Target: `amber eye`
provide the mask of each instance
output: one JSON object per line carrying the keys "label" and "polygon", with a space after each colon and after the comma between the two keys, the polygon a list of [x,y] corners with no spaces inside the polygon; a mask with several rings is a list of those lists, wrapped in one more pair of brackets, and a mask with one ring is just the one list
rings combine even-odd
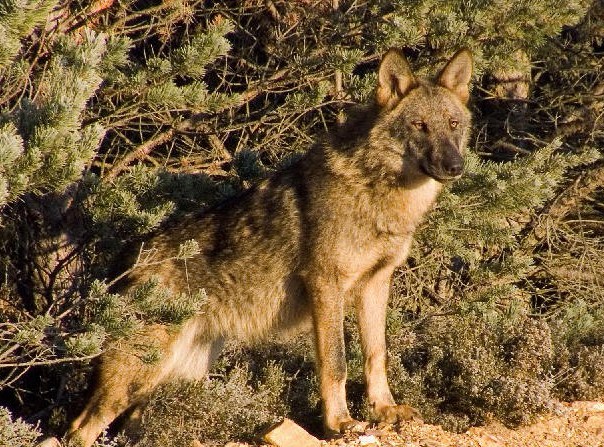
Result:
{"label": "amber eye", "polygon": [[427,126],[425,122],[421,121],[415,121],[411,123],[417,130],[425,132],[427,131]]}
{"label": "amber eye", "polygon": [[459,121],[451,119],[450,121],[450,125],[451,129],[456,129],[458,127],[459,123]]}

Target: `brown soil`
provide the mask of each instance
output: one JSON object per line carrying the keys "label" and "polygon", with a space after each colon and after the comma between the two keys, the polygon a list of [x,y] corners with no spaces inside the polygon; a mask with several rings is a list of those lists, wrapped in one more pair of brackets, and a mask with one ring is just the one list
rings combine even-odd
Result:
{"label": "brown soil", "polygon": [[[420,421],[413,421],[394,426],[383,424],[377,427],[366,429],[364,433],[347,433],[341,438],[329,441],[320,441],[321,447],[604,447],[604,402],[579,401],[572,403],[561,403],[554,414],[540,417],[533,424],[513,429],[494,423],[481,427],[474,427],[462,434],[444,431],[440,426],[425,424]],[[300,443],[304,444],[304,436],[309,436],[313,445],[318,442],[309,435],[304,435],[298,444],[295,438],[279,447],[299,447]],[[229,443],[224,447],[247,447],[249,444]],[[273,447],[264,443],[263,447]],[[193,444],[200,447],[204,444]]]}
{"label": "brown soil", "polygon": [[437,426],[415,422],[405,423],[398,426],[384,426],[368,430],[363,434],[349,434],[340,439],[321,444],[325,446],[354,447],[358,446],[371,447],[604,447],[604,402],[575,402],[570,404],[562,403],[555,414],[541,417],[534,424],[511,430],[499,424],[492,424],[482,427],[475,427],[462,434],[448,432]]}
{"label": "brown soil", "polygon": [[[396,425],[382,425],[368,429],[363,433],[349,433],[340,438],[328,442],[320,440],[320,447],[604,447],[604,402],[592,402],[583,401],[571,403],[561,403],[555,414],[541,417],[533,424],[515,429],[510,429],[496,423],[481,427],[475,427],[462,434],[447,432],[439,426],[425,424],[420,421],[413,421]],[[300,447],[301,444],[312,445],[319,442],[293,423],[293,439],[278,447]],[[60,446],[56,439],[50,438],[37,447]],[[224,447],[248,447],[249,444],[230,442]],[[200,441],[194,441],[188,447],[204,447]],[[310,438],[310,444],[305,444],[306,437]],[[300,435],[299,442],[296,441],[296,435]],[[266,447],[274,447],[267,444],[262,445]]]}

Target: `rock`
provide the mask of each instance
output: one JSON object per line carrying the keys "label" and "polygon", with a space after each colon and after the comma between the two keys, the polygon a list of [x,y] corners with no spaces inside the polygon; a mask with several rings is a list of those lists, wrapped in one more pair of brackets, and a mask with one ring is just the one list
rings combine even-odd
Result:
{"label": "rock", "polygon": [[429,439],[424,439],[420,441],[420,446],[423,447],[444,447],[446,446],[442,443],[438,441]]}
{"label": "rock", "polygon": [[38,443],[36,447],[61,447],[61,445],[57,438],[52,437],[46,439],[39,443]]}
{"label": "rock", "polygon": [[379,440],[373,435],[360,435],[358,439],[360,443],[361,446],[373,447],[374,446],[379,446]]}
{"label": "rock", "polygon": [[573,409],[579,409],[591,412],[604,412],[604,402],[583,401],[579,401],[571,404]]}
{"label": "rock", "polygon": [[503,442],[496,436],[479,427],[473,427],[466,432],[466,434],[472,437],[480,447],[505,447],[505,443]]}
{"label": "rock", "polygon": [[196,439],[190,442],[189,447],[203,447],[203,444],[198,440]]}
{"label": "rock", "polygon": [[594,431],[598,434],[604,433],[604,415],[592,415],[587,418],[584,425],[585,429],[590,431]]}
{"label": "rock", "polygon": [[379,438],[387,435],[387,433],[385,430],[379,429],[367,429],[365,432],[365,434],[370,435],[372,435]]}
{"label": "rock", "polygon": [[277,447],[320,447],[320,441],[291,420],[286,418],[283,421],[273,426],[266,431],[262,437],[263,440]]}

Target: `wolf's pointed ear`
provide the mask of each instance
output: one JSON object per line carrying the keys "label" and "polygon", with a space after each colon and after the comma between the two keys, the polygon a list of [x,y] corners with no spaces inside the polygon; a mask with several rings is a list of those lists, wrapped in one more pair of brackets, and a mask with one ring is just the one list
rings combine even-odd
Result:
{"label": "wolf's pointed ear", "polygon": [[400,50],[392,48],[383,57],[378,70],[378,80],[376,94],[376,102],[381,107],[391,108],[416,84],[416,80],[403,53]]}
{"label": "wolf's pointed ear", "polygon": [[453,56],[447,63],[438,76],[436,83],[450,90],[457,95],[462,102],[466,104],[469,98],[469,83],[471,79],[473,60],[471,51],[465,48],[456,52]]}

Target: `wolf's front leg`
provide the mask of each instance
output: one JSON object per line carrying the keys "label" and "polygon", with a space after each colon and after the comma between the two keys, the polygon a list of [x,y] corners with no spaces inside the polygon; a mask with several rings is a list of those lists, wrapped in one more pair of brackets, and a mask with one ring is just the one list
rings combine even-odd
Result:
{"label": "wolf's front leg", "polygon": [[315,338],[317,367],[320,383],[320,391],[322,399],[324,424],[327,435],[332,435],[349,430],[357,430],[361,424],[350,416],[347,405],[345,387],[347,371],[346,365],[343,326],[344,310],[344,301],[341,292],[327,281],[319,284],[309,284],[308,288],[312,298],[313,318]]}
{"label": "wolf's front leg", "polygon": [[364,368],[368,399],[374,416],[381,421],[391,423],[403,420],[409,420],[415,417],[419,417],[419,412],[408,405],[397,405],[394,400],[387,381],[386,366],[387,357],[385,336],[387,304],[393,268],[383,268],[377,272],[362,285],[356,304],[363,353],[365,361]]}

